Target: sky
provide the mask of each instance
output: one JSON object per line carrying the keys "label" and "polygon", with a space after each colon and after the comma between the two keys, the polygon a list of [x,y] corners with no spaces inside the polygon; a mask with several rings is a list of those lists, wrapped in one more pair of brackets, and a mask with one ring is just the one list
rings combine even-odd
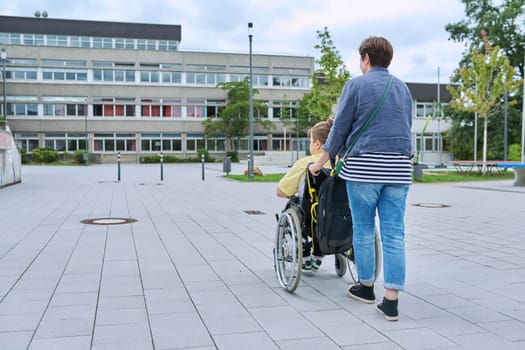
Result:
{"label": "sky", "polygon": [[320,42],[317,36],[317,31],[327,27],[335,46],[345,63],[346,69],[354,76],[360,76],[358,48],[362,40],[369,36],[383,36],[391,42],[394,48],[394,58],[389,68],[390,72],[406,82],[447,83],[458,65],[464,51],[464,44],[451,42],[444,26],[466,19],[464,4],[459,0],[375,0],[371,1],[357,0],[125,0],[91,0],[75,1],[53,0],[0,1],[0,15],[32,17],[37,10],[48,12],[49,18],[74,19],[181,25],[182,38],[179,50],[234,52],[249,52],[248,23],[253,22],[252,50],[254,54],[306,55],[318,59],[321,53],[313,47]]}

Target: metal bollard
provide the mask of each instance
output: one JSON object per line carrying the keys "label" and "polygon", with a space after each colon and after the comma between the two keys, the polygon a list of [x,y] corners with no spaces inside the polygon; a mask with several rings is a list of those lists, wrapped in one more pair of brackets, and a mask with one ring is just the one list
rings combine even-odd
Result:
{"label": "metal bollard", "polygon": [[118,153],[118,182],[120,182],[121,178],[121,155],[119,151]]}
{"label": "metal bollard", "polygon": [[160,180],[163,181],[163,152],[161,152],[160,155]]}
{"label": "metal bollard", "polygon": [[205,179],[205,169],[204,167],[205,163],[205,158],[204,154],[201,154],[202,171],[202,181],[206,180]]}

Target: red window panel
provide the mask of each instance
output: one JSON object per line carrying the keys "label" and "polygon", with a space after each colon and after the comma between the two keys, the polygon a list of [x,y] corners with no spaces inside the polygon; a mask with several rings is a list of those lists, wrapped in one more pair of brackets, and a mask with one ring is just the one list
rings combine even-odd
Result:
{"label": "red window panel", "polygon": [[167,105],[168,106],[163,106],[163,113],[164,111],[163,115],[166,117],[170,117],[172,116],[171,111],[171,106]]}
{"label": "red window panel", "polygon": [[152,108],[152,112],[153,113],[151,113],[153,117],[160,117],[160,106],[158,105],[154,105],[150,107]]}
{"label": "red window panel", "polygon": [[150,106],[148,105],[143,105],[141,109],[142,109],[141,115],[144,117],[150,116]]}
{"label": "red window panel", "polygon": [[126,115],[124,113],[124,105],[116,105],[115,108],[115,113],[116,111],[115,115],[118,116],[122,116]]}
{"label": "red window panel", "polygon": [[104,110],[103,115],[106,116],[113,116],[114,112],[113,111],[113,105],[103,105]]}

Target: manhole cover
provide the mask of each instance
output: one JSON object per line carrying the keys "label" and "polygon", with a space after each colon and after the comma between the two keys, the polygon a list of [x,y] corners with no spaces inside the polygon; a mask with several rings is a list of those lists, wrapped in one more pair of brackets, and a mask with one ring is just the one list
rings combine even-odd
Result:
{"label": "manhole cover", "polygon": [[95,218],[93,219],[86,219],[81,221],[81,223],[85,224],[98,225],[115,225],[133,223],[137,221],[136,219],[130,218]]}
{"label": "manhole cover", "polygon": [[438,203],[419,203],[415,204],[411,204],[414,206],[426,208],[445,208],[450,207],[450,205]]}
{"label": "manhole cover", "polygon": [[248,214],[249,215],[264,215],[265,213],[261,211],[255,210],[245,210],[244,212]]}

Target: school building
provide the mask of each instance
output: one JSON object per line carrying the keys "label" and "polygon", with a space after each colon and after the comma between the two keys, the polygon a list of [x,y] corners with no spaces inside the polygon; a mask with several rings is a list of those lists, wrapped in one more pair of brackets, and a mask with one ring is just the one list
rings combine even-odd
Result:
{"label": "school building", "polygon": [[[226,104],[226,91],[216,87],[221,82],[241,81],[249,76],[249,52],[241,53],[180,51],[179,47],[181,39],[181,25],[110,22],[29,17],[0,16],[0,47],[3,51],[2,74],[1,114],[5,114],[18,146],[30,153],[34,148],[44,147],[70,153],[87,147],[97,161],[103,162],[114,161],[119,152],[123,161],[136,162],[144,155],[162,153],[180,156],[195,156],[198,149],[207,149],[211,156],[224,157],[226,146],[224,137],[207,138],[204,134],[202,122],[207,118],[217,115]],[[307,143],[296,138],[294,123],[299,100],[311,88],[310,77],[314,71],[314,57],[253,53],[252,58],[253,88],[259,91],[253,98],[264,102],[266,107],[256,116],[273,121],[275,128],[268,131],[256,126],[253,139],[255,155],[260,155],[267,151],[277,151],[303,149]],[[437,95],[445,103],[451,98],[445,86],[406,82],[414,98],[414,148],[424,149],[423,157],[426,163],[447,163],[451,156],[442,152],[441,133],[449,127],[442,118],[433,118],[427,127],[425,134],[421,133],[428,113],[435,113]],[[243,159],[249,151],[248,135],[237,144]]]}

